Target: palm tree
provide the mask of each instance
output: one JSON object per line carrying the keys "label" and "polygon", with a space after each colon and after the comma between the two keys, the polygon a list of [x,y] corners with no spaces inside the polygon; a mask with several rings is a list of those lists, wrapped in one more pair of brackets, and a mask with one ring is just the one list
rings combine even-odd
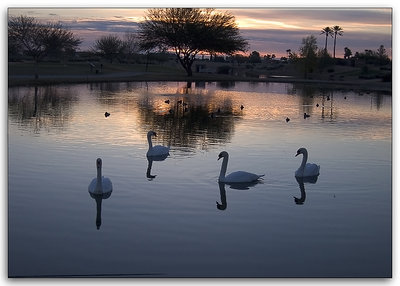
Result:
{"label": "palm tree", "polygon": [[327,39],[329,35],[332,37],[333,37],[333,31],[330,27],[326,27],[322,29],[320,34],[325,34],[326,38],[325,43],[325,53],[327,53]]}
{"label": "palm tree", "polygon": [[343,34],[343,28],[342,28],[339,26],[336,26],[332,27],[332,30],[334,34],[334,49],[333,58],[335,58],[336,41],[337,35],[342,36]]}

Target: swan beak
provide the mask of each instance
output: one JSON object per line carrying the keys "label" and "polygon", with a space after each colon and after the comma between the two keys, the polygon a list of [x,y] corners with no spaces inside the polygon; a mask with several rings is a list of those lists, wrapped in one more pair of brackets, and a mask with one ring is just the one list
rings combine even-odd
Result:
{"label": "swan beak", "polygon": [[296,157],[301,153],[297,152],[295,156]]}
{"label": "swan beak", "polygon": [[156,137],[157,137],[157,133],[155,132],[152,134]]}
{"label": "swan beak", "polygon": [[217,161],[222,158],[222,156],[218,156],[218,157]]}

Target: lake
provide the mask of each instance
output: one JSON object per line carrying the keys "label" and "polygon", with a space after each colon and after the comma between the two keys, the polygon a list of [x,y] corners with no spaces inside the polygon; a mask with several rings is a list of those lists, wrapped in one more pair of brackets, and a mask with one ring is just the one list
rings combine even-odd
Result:
{"label": "lake", "polygon": [[[8,91],[8,277],[334,277],[392,277],[392,96],[381,92],[331,89],[287,83],[195,82],[189,89],[184,82],[138,82],[134,83],[105,83],[28,87],[11,87]],[[265,175],[259,183],[251,185],[231,185],[218,183],[222,160],[217,160],[221,150],[229,153],[228,172],[240,170]],[[294,157],[300,146],[308,149],[308,161],[320,165],[320,175],[312,181],[296,179],[294,174],[301,164],[302,155]],[[112,180],[112,192],[103,197],[90,194],[87,187],[96,175],[96,158],[102,158],[102,175]],[[170,146],[169,157],[150,160],[145,156],[148,149],[147,133],[151,129],[158,135],[152,138],[154,145]]]}

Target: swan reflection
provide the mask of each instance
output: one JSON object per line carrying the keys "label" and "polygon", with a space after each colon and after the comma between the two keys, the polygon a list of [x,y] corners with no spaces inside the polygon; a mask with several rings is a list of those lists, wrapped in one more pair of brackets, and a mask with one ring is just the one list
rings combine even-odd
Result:
{"label": "swan reflection", "polygon": [[98,194],[89,192],[90,196],[96,201],[96,211],[97,209],[96,216],[96,226],[99,230],[102,222],[101,217],[102,200],[104,199],[108,199],[111,195],[112,191],[110,191],[110,192]]}
{"label": "swan reflection", "polygon": [[146,177],[150,180],[154,179],[157,176],[151,174],[152,164],[153,166],[153,161],[163,161],[170,155],[168,154],[163,154],[165,155],[155,156],[145,156],[147,157],[148,165],[146,175]]}
{"label": "swan reflection", "polygon": [[304,183],[309,183],[314,184],[316,183],[318,179],[318,174],[317,176],[305,177],[295,177],[297,182],[298,182],[301,194],[301,197],[299,198],[294,196],[294,201],[295,203],[300,205],[304,204],[304,203],[306,199],[306,194],[305,187]]}
{"label": "swan reflection", "polygon": [[225,184],[220,182],[219,183],[218,182],[219,186],[221,200],[221,204],[217,201],[216,200],[217,208],[217,209],[221,210],[225,210],[227,207],[226,193],[225,188]]}
{"label": "swan reflection", "polygon": [[241,190],[249,190],[251,186],[252,187],[258,184],[260,184],[263,182],[261,181],[254,181],[256,182],[242,183],[229,183],[218,182],[220,193],[220,198],[221,202],[220,204],[217,200],[216,203],[217,205],[217,209],[221,210],[225,210],[227,207],[227,203],[226,194],[225,185],[230,185],[228,186],[232,189]]}

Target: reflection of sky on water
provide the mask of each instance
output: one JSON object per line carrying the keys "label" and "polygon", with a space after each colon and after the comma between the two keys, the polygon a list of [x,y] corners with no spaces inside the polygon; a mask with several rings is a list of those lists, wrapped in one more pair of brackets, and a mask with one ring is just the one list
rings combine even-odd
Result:
{"label": "reflection of sky on water", "polygon": [[[64,140],[72,140],[122,145],[136,144],[145,140],[147,129],[156,128],[169,131],[160,131],[159,141],[185,146],[185,134],[190,133],[195,128],[199,128],[191,135],[198,138],[207,136],[192,147],[201,149],[221,135],[221,128],[230,129],[229,133],[234,132],[235,128],[241,132],[258,124],[268,124],[272,132],[279,132],[280,128],[292,128],[291,132],[292,136],[298,136],[306,130],[312,128],[316,137],[321,131],[339,136],[344,133],[361,138],[373,138],[391,140],[391,96],[377,95],[373,92],[360,94],[354,92],[314,90],[307,93],[302,92],[301,87],[294,88],[289,84],[265,83],[237,83],[222,89],[214,83],[207,83],[189,91],[185,87],[185,83],[130,83],[125,84],[109,83],[101,84],[66,86],[57,89],[53,87],[39,87],[36,101],[33,88],[20,88],[10,89],[9,101],[10,117],[15,119],[23,130],[37,132],[60,132]],[[210,114],[214,115],[223,127],[215,127],[215,133],[202,134],[210,128]],[[99,117],[106,111],[112,113],[109,118]],[[304,120],[302,115],[305,111],[312,116]],[[189,105],[184,107],[176,102],[180,100]],[[290,118],[289,124],[283,124],[286,117]],[[169,98],[170,104],[164,103]],[[216,113],[219,108],[222,113]],[[243,103],[244,109],[239,108]]]}

